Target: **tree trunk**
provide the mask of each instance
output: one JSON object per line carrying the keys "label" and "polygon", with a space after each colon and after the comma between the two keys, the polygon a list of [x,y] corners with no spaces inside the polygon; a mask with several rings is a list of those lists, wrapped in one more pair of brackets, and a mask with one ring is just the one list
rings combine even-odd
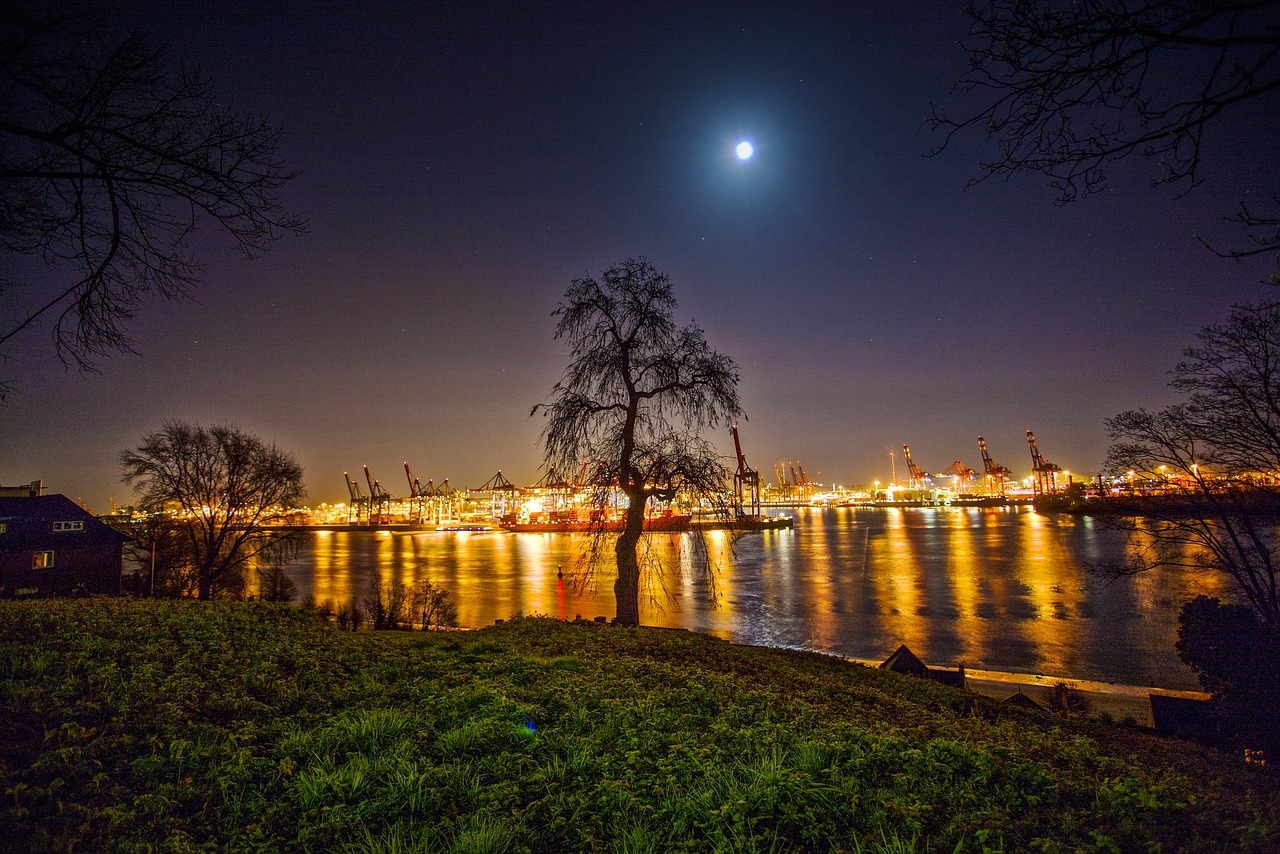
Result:
{"label": "tree trunk", "polygon": [[616,606],[616,622],[622,626],[639,626],[639,582],[640,570],[637,551],[639,541],[643,531],[645,497],[632,497],[626,516],[626,524],[616,543],[617,577],[614,587]]}

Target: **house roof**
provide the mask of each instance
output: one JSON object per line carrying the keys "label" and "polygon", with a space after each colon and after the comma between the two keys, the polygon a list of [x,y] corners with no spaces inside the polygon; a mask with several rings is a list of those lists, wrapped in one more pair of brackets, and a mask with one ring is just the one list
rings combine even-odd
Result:
{"label": "house roof", "polygon": [[[29,550],[35,548],[57,548],[59,544],[76,545],[122,544],[130,537],[105,524],[62,494],[0,498],[0,526],[4,526],[0,538],[0,551]],[[78,521],[79,526],[58,524]]]}
{"label": "house roof", "polygon": [[1045,711],[1044,707],[1032,698],[1022,692],[1020,687],[1017,692],[1004,700],[1003,702],[1010,705],[1032,710]]}
{"label": "house roof", "polygon": [[880,669],[886,669],[891,671],[923,677],[928,675],[929,669],[904,643],[880,665]]}

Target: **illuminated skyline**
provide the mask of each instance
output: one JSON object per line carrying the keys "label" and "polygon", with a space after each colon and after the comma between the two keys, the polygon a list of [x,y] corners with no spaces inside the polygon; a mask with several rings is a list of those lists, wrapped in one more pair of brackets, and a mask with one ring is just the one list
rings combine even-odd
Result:
{"label": "illuminated skyline", "polygon": [[1199,327],[1225,317],[1231,303],[1266,297],[1266,266],[1218,260],[1193,235],[1221,236],[1254,163],[1275,163],[1276,116],[1221,127],[1205,184],[1185,200],[1149,187],[1153,166],[1131,160],[1104,195],[1064,208],[1033,178],[963,189],[988,146],[972,137],[937,158],[924,157],[939,140],[923,126],[931,103],[945,100],[967,57],[955,44],[967,26],[956,4],[809,4],[785,7],[648,5],[360,7],[318,4],[204,6],[127,3],[124,19],[168,43],[173,60],[199,63],[228,102],[284,125],[283,155],[299,174],[285,198],[312,226],[252,262],[232,256],[214,234],[199,252],[208,269],[195,303],[147,305],[131,328],[141,356],[110,359],[99,377],[63,372],[47,349],[47,331],[27,336],[11,368],[19,391],[0,412],[0,484],[42,481],[100,512],[132,498],[119,479],[118,453],[170,419],[233,424],[290,450],[305,467],[310,503],[345,499],[342,473],[365,465],[398,496],[406,459],[420,478],[476,487],[499,469],[520,485],[539,479],[538,421],[529,418],[568,362],[550,315],[571,278],[641,254],[673,278],[681,323],[694,318],[741,367],[745,456],[767,479],[775,463],[798,460],[823,483],[885,482],[904,441],[921,467],[939,473],[957,458],[980,470],[976,436],[984,435],[996,460],[1024,477],[1031,467],[1024,432],[1032,428],[1047,459],[1083,477],[1098,472],[1106,449],[1103,419],[1124,409],[1169,403],[1166,374]]}

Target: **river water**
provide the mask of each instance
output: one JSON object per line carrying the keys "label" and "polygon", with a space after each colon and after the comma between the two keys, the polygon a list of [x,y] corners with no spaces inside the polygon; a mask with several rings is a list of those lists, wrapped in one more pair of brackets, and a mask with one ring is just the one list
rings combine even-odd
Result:
{"label": "river water", "polygon": [[[904,642],[926,663],[1166,688],[1197,689],[1199,684],[1175,653],[1178,607],[1197,593],[1226,596],[1217,579],[1162,570],[1101,585],[1088,567],[1117,560],[1143,543],[1090,517],[1039,514],[1029,508],[806,508],[784,511],[795,516],[795,529],[747,534],[733,543],[723,532],[707,534],[714,573],[699,573],[694,534],[654,535],[649,547],[658,562],[641,597],[643,624],[693,629],[740,643],[814,650],[859,659],[882,660]],[[607,564],[591,580],[582,560],[588,539],[566,533],[434,532],[316,532],[304,552],[286,569],[301,595],[335,603],[367,598],[374,583],[409,584],[426,578],[450,592],[462,626],[480,626],[518,614],[588,619],[615,613]]]}

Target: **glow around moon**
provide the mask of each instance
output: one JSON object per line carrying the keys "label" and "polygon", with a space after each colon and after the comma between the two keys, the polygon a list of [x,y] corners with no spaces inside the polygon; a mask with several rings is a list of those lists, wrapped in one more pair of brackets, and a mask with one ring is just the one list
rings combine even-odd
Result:
{"label": "glow around moon", "polygon": [[754,154],[754,146],[749,140],[742,140],[736,145],[735,152],[738,159],[742,161],[746,161],[752,158]]}

